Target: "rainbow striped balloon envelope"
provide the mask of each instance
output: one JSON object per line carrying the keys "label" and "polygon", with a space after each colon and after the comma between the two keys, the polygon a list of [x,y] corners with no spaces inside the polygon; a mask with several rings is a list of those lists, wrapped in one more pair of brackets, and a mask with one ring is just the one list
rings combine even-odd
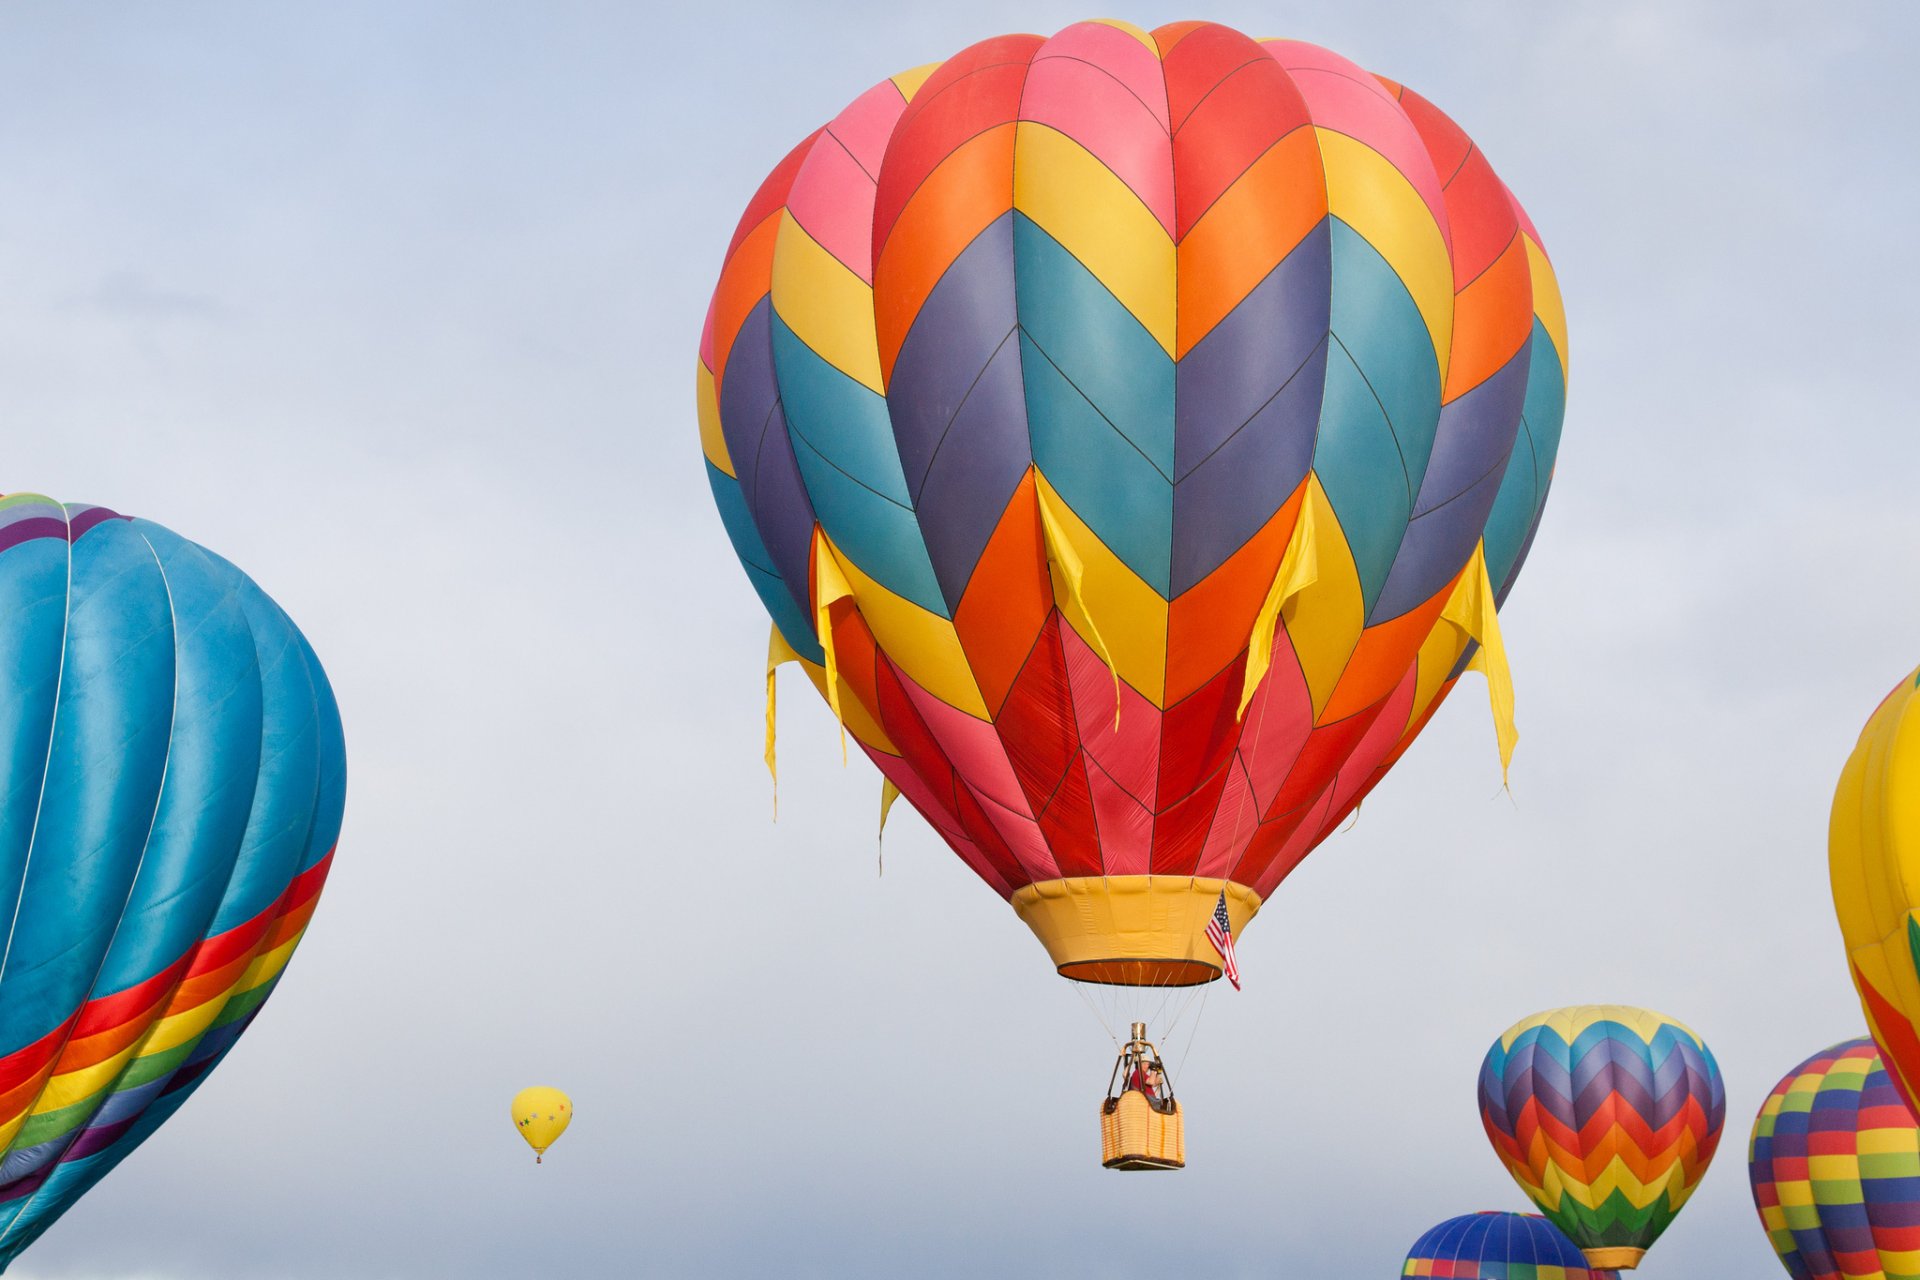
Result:
{"label": "rainbow striped balloon envelope", "polygon": [[1871,1039],[1863,1038],[1836,1045],[1806,1060],[1779,1082],[1756,1116],[1750,1148],[1749,1173],[1754,1200],[1769,1238],[1788,1273],[1797,1280],[1913,1280],[1920,1275],[1920,1131]]}
{"label": "rainbow striped balloon envelope", "polygon": [[701,340],[697,398],[709,481],[734,548],[774,623],[768,667],[798,659],[853,739],[972,869],[1017,910],[1067,977],[1126,985],[1201,984],[1221,975],[1204,926],[1223,901],[1235,933],[1396,762],[1469,663],[1482,663],[1494,692],[1502,757],[1512,750],[1511,699],[1495,614],[1526,558],[1546,500],[1565,404],[1567,341],[1559,292],[1538,232],[1473,140],[1426,99],[1318,47],[1189,22],[1147,32],[1120,22],[1084,22],[1053,35],[1002,36],[874,85],[782,159],[751,199],[730,243]]}
{"label": "rainbow striped balloon envelope", "polygon": [[1612,1273],[1592,1270],[1578,1248],[1554,1225],[1540,1216],[1499,1212],[1482,1212],[1453,1218],[1425,1232],[1410,1251],[1401,1274],[1406,1277],[1446,1277],[1452,1280],[1613,1280]]}
{"label": "rainbow striped balloon envelope", "polygon": [[229,563],[151,522],[26,494],[0,498],[0,899],[8,921],[0,988],[0,1269],[180,1107],[238,1040],[276,984],[316,905],[340,826],[346,776],[340,722],[326,677],[298,629],[260,589]]}
{"label": "rainbow striped balloon envelope", "polygon": [[1518,1022],[1491,1046],[1480,1073],[1479,1098],[1484,1127],[1498,1155],[1525,1192],[1596,1267],[1631,1270],[1690,1198],[1712,1159],[1724,1124],[1725,1094],[1719,1069],[1702,1039],[1680,1023],[1642,1008],[1604,1005],[1553,1010]]}

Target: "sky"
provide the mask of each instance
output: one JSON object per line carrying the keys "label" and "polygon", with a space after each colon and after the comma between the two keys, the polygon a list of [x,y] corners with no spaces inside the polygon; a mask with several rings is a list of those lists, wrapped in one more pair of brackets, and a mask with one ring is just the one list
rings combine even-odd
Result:
{"label": "sky", "polygon": [[[1742,1167],[1751,1119],[1775,1080],[1810,1053],[1863,1031],[1825,885],[1825,823],[1834,780],[1867,713],[1920,658],[1920,521],[1907,483],[1920,469],[1910,398],[1917,321],[1910,62],[1920,10],[1901,4],[1378,2],[1087,10],[1050,0],[915,4],[19,3],[0,14],[0,484],[150,517],[236,561],[300,622],[336,685],[351,758],[345,830],[323,905],[274,1000],[210,1083],[13,1268],[29,1280],[284,1280],[560,1276],[1391,1276],[1421,1230],[1457,1212],[1527,1207],[1485,1141],[1473,1096],[1480,1056],[1506,1025],[1541,1008],[1603,1000],[1658,1008],[1701,1032],[1727,1076],[1728,1128],[1716,1166],[1639,1275],[1706,1277],[1772,1274]],[[1436,101],[1478,141],[1542,230],[1568,304],[1573,378],[1557,477],[1540,536],[1503,616],[1522,739],[1504,792],[1482,685],[1470,676],[1356,820],[1292,875],[1239,945],[1245,990],[1211,992],[1174,1039],[1191,1166],[1144,1180],[1099,1169],[1095,1113],[1113,1046],[1014,915],[902,804],[876,861],[879,776],[859,755],[843,769],[830,716],[795,675],[782,690],[779,821],[760,760],[766,623],[709,502],[695,426],[692,371],[708,291],[746,198],[790,146],[876,80],[1009,30],[1049,32],[1091,15],[1155,24],[1196,16],[1324,44]],[[538,1169],[506,1118],[510,1095],[536,1081],[568,1089],[580,1119]]]}

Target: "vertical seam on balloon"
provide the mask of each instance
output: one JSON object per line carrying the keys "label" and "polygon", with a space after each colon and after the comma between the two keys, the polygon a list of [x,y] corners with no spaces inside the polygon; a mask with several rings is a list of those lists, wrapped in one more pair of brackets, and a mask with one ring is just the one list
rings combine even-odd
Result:
{"label": "vertical seam on balloon", "polygon": [[[74,1017],[53,1056],[47,1080],[50,1084],[79,1023],[79,1015],[95,997],[94,989],[111,954],[147,856],[171,764],[171,756],[179,702],[180,652],[178,619],[170,583],[157,551],[135,523],[128,525],[145,546],[153,560],[167,598],[174,663],[174,677],[170,694],[168,738],[146,835],[128,883],[122,906]],[[46,1161],[46,1176],[33,1191],[20,1201],[0,1231],[0,1253],[17,1225],[50,1184],[65,1156],[84,1131],[85,1120],[71,1128],[59,1151]],[[89,1120],[110,1095],[110,1084],[94,1095],[99,1101],[88,1114]],[[28,1109],[29,1118],[45,1088],[45,1084]]]}
{"label": "vertical seam on balloon", "polygon": [[[60,503],[61,516],[65,524],[66,577],[60,658],[56,678],[52,709],[49,718],[46,750],[39,793],[36,802],[33,825],[29,835],[27,854],[22,865],[20,883],[4,948],[0,953],[0,983],[4,980],[19,919],[24,907],[24,901],[46,795],[47,784],[53,765],[51,750],[57,734],[73,602],[73,553],[74,539],[71,514],[65,503]],[[10,1140],[6,1149],[11,1150]]]}

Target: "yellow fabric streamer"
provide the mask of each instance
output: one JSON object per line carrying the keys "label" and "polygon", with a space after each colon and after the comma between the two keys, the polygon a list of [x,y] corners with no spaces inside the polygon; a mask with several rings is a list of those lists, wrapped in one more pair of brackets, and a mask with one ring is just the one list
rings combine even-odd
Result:
{"label": "yellow fabric streamer", "polygon": [[1253,626],[1241,693],[1235,719],[1242,719],[1255,693],[1271,666],[1274,635],[1283,609],[1288,601],[1319,579],[1318,544],[1314,494],[1311,488],[1302,497],[1301,509],[1285,553]]}
{"label": "yellow fabric streamer", "polygon": [[1047,553],[1051,563],[1058,568],[1065,579],[1068,595],[1087,622],[1093,644],[1108,667],[1113,680],[1115,702],[1114,725],[1119,726],[1121,707],[1120,681],[1114,661],[1083,596],[1084,565],[1068,538],[1043,485],[1036,485],[1036,495]]}
{"label": "yellow fabric streamer", "polygon": [[892,780],[883,776],[883,781],[878,836],[879,860],[878,865],[880,874],[884,875],[884,833],[890,811],[895,801],[899,798],[901,793]]}
{"label": "yellow fabric streamer", "polygon": [[775,623],[770,626],[766,670],[765,739],[763,757],[773,783],[773,817],[777,820],[778,790],[777,755],[776,751],[777,697],[776,668],[782,664],[800,660]]}
{"label": "yellow fabric streamer", "polygon": [[1505,784],[1518,734],[1514,717],[1514,696],[1509,666],[1498,622],[1494,592],[1486,566],[1484,542],[1480,542],[1441,616],[1480,645],[1466,669],[1481,671],[1486,677]]}
{"label": "yellow fabric streamer", "polygon": [[839,726],[843,765],[847,762],[846,731],[840,703],[837,657],[832,637],[830,612],[832,605],[841,600],[853,601],[852,588],[828,547],[824,535],[816,528],[813,544],[813,566],[816,633],[824,652],[827,695],[831,710]]}

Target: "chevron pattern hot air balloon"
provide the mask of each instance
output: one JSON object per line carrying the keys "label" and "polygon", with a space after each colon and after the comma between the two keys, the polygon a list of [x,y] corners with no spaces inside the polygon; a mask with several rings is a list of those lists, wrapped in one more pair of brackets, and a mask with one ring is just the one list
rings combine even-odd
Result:
{"label": "chevron pattern hot air balloon", "polygon": [[1868,721],[1842,773],[1832,805],[1829,838],[1831,887],[1851,972],[1872,1035],[1895,1084],[1911,1109],[1920,1101],[1920,900],[1914,888],[1920,885],[1920,716],[1912,715],[1920,685],[1920,669],[1905,677],[1883,700]]}
{"label": "chevron pattern hot air balloon", "polygon": [[1920,1130],[1884,1067],[1872,1040],[1863,1038],[1839,1044],[1806,1060],[1780,1081],[1756,1116],[1750,1148],[1750,1179],[1756,1207],[1776,1252],[1793,1280],[1912,1280],[1920,1275]]}
{"label": "chevron pattern hot air balloon", "polygon": [[734,548],[774,622],[769,669],[797,657],[853,739],[983,880],[1012,903],[1066,976],[1120,984],[1197,983],[1220,975],[1203,929],[1223,893],[1235,931],[1396,762],[1469,662],[1485,660],[1509,751],[1510,699],[1494,613],[1526,558],[1547,494],[1564,406],[1567,341],[1560,299],[1539,234],[1474,142],[1428,101],[1321,48],[1195,22],[1147,30],[1088,21],[1054,35],[995,38],[874,86],[790,152],[754,194],[730,244],[702,337],[697,395],[708,478]]}
{"label": "chevron pattern hot air balloon", "polygon": [[1726,1113],[1724,1087],[1717,1065],[1703,1041],[1684,1025],[1650,1011],[1622,1006],[1587,1006],[1546,1012],[1516,1023],[1490,1048],[1480,1074],[1479,1097],[1484,1127],[1498,1155],[1521,1187],[1556,1226],[1581,1247],[1592,1266],[1631,1270],[1692,1195],[1716,1150]]}
{"label": "chevron pattern hot air balloon", "polygon": [[1592,1270],[1578,1248],[1547,1220],[1535,1215],[1485,1212],[1455,1217],[1425,1232],[1410,1250],[1401,1274],[1405,1277],[1446,1277],[1450,1280],[1613,1280],[1612,1273]]}
{"label": "chevron pattern hot air balloon", "polygon": [[326,677],[298,629],[259,588],[229,563],[153,523],[30,495],[0,497],[0,901],[10,905],[0,989],[0,1270],[180,1107],[249,1026],[300,940],[330,865],[344,800],[344,753],[339,719]]}

